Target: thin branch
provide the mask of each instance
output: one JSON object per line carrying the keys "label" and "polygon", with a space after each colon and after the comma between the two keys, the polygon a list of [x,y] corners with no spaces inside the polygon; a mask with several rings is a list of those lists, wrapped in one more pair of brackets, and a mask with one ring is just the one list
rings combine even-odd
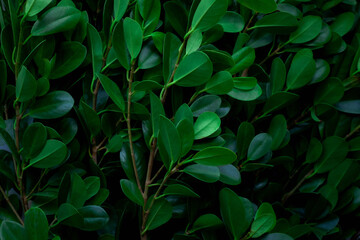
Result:
{"label": "thin branch", "polygon": [[350,138],[360,130],[360,123],[358,126],[353,129],[350,133],[345,136],[345,140],[349,139]]}
{"label": "thin branch", "polygon": [[0,185],[0,191],[4,197],[4,198],[8,204],[15,215],[18,219],[21,224],[24,225],[24,223],[22,219],[19,215],[16,210],[12,204],[10,200],[6,194],[3,188]]}
{"label": "thin branch", "polygon": [[293,195],[296,191],[303,183],[312,173],[313,175],[314,169],[311,169],[298,183],[291,191],[285,194],[284,195],[282,199],[282,204],[284,204],[287,200],[289,198]]}
{"label": "thin branch", "polygon": [[132,88],[132,84],[134,76],[135,66],[133,61],[130,72],[130,75],[128,79],[129,85],[128,89],[127,110],[128,111],[127,116],[127,124],[129,140],[130,149],[132,161],[133,169],[134,169],[134,173],[139,190],[143,193],[137,169],[135,155],[133,145],[132,135],[131,128],[131,104]]}

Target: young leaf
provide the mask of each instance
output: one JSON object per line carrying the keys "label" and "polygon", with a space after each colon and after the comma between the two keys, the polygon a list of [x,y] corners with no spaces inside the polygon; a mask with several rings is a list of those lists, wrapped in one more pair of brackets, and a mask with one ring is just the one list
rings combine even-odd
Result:
{"label": "young leaf", "polygon": [[221,121],[217,114],[212,112],[204,112],[199,116],[194,125],[195,140],[205,138],[209,136],[219,129],[221,122]]}
{"label": "young leaf", "polygon": [[89,23],[87,25],[87,33],[88,41],[90,46],[92,62],[93,72],[93,80],[97,78],[97,74],[101,73],[103,53],[102,52],[102,41],[100,35],[94,26]]}
{"label": "young leaf", "polygon": [[30,17],[34,16],[40,12],[45,8],[51,3],[51,0],[27,0],[25,5],[25,9],[24,12],[26,16]]}
{"label": "young leaf", "polygon": [[134,20],[130,18],[125,18],[123,25],[125,42],[128,50],[130,54],[132,60],[136,58],[139,54],[142,46],[143,37],[143,33],[140,25]]}

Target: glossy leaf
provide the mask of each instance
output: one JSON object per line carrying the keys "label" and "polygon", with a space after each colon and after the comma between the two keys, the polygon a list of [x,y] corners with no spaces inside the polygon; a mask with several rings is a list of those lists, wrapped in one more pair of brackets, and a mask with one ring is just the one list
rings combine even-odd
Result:
{"label": "glossy leaf", "polygon": [[212,64],[210,60],[207,55],[201,52],[195,52],[185,57],[182,61],[181,61],[177,70],[174,76],[174,80],[173,84],[184,87],[189,87],[198,86],[203,84],[207,82],[211,77],[213,69]]}
{"label": "glossy leaf", "polygon": [[283,88],[285,84],[286,78],[286,68],[284,62],[280,59],[282,58],[277,58],[273,60],[271,67],[270,77],[270,81],[271,93],[274,94],[281,91]]}
{"label": "glossy leaf", "polygon": [[3,239],[23,240],[26,240],[26,233],[24,227],[20,224],[19,223],[8,220],[4,220],[1,225],[0,228],[0,238]]}
{"label": "glossy leaf", "polygon": [[212,214],[205,214],[196,219],[193,225],[191,230],[189,232],[191,233],[199,230],[216,227],[222,225],[222,222],[216,215]]}
{"label": "glossy leaf", "polygon": [[145,230],[152,230],[164,224],[170,220],[172,216],[172,206],[167,200],[163,199],[158,199],[160,200],[155,201],[153,206],[150,211],[148,218],[146,222]]}
{"label": "glossy leaf", "polygon": [[23,137],[22,141],[23,145],[23,150],[26,155],[30,158],[32,158],[36,156],[43,148],[46,142],[47,138],[47,133],[46,129],[44,125],[38,122],[37,122],[28,126],[25,131]]}
{"label": "glossy leaf", "polygon": [[200,97],[196,100],[194,102],[190,107],[194,117],[198,117],[202,114],[206,112],[215,112],[221,107],[221,103],[222,101],[220,97],[215,95],[206,95],[201,97]]}
{"label": "glossy leaf", "polygon": [[253,238],[255,238],[259,237],[264,234],[271,231],[275,226],[276,224],[276,216],[271,204],[267,203],[262,203],[258,209],[255,215],[254,221],[251,226],[251,233],[250,233]]}
{"label": "glossy leaf", "polygon": [[193,17],[191,25],[192,30],[198,29],[202,31],[208,30],[210,28],[214,25],[223,17],[226,12],[227,7],[227,3],[226,1],[218,0],[204,0],[199,3]]}
{"label": "glossy leaf", "polygon": [[296,44],[303,43],[310,41],[311,40],[312,40],[319,35],[322,27],[322,19],[319,17],[310,15],[305,17],[300,21],[298,29],[290,35],[288,43],[289,42]]}
{"label": "glossy leaf", "polygon": [[225,14],[220,20],[218,23],[219,24],[223,27],[224,31],[224,32],[235,33],[242,31],[245,26],[245,22],[243,18],[240,14],[237,13],[232,11],[229,11],[225,13]]}
{"label": "glossy leaf", "polygon": [[176,195],[181,196],[192,197],[199,198],[200,196],[192,190],[189,188],[183,185],[179,184],[172,184],[165,188],[163,195]]}
{"label": "glossy leaf", "polygon": [[51,140],[47,140],[43,148],[39,154],[30,160],[28,167],[33,166],[31,167],[42,168],[49,168],[54,167],[60,164],[66,159],[67,155],[67,148],[65,144],[57,140],[49,139]]}
{"label": "glossy leaf", "polygon": [[225,94],[231,91],[233,87],[234,83],[233,82],[232,77],[230,73],[226,71],[220,71],[212,76],[210,80],[206,83],[205,89],[202,91],[205,91],[211,94],[222,95],[220,94]]}
{"label": "glossy leaf", "polygon": [[31,99],[35,96],[37,87],[35,78],[34,77],[28,70],[25,66],[22,66],[22,67],[19,73],[17,82],[16,83],[16,97],[18,101],[23,102],[27,101]]}
{"label": "glossy leaf", "polygon": [[77,9],[73,7],[67,6],[55,6],[47,11],[36,21],[31,30],[31,34],[34,36],[44,36],[73,29],[79,21],[81,16],[81,12]]}
{"label": "glossy leaf", "polygon": [[219,181],[229,185],[237,185],[241,183],[241,176],[239,171],[234,165],[228,164],[229,165],[218,166],[218,167],[220,171],[220,177]]}
{"label": "glossy leaf", "polygon": [[277,6],[274,0],[259,0],[256,2],[255,2],[251,0],[237,0],[239,3],[248,8],[256,12],[265,13],[269,13],[275,11],[277,8]]}
{"label": "glossy leaf", "polygon": [[28,240],[47,240],[48,238],[48,230],[49,232],[48,222],[45,213],[39,208],[33,207],[28,210],[25,215],[25,229],[27,234]]}
{"label": "glossy leaf", "polygon": [[51,0],[28,0],[25,5],[25,9],[24,11],[26,16],[30,17],[34,16],[40,12],[50,4]]}
{"label": "glossy leaf", "polygon": [[262,157],[266,154],[271,151],[272,145],[272,138],[270,134],[264,133],[260,133],[254,137],[249,146],[247,156],[248,160],[256,160]]}
{"label": "glossy leaf", "polygon": [[220,176],[220,171],[218,167],[214,166],[210,166],[199,164],[195,164],[188,166],[182,171],[202,181],[209,183],[213,183],[219,180]]}
{"label": "glossy leaf", "polygon": [[142,206],[144,205],[144,201],[141,193],[137,185],[133,182],[127,179],[121,179],[120,182],[121,188],[123,192],[130,200],[139,205]]}
{"label": "glossy leaf", "polygon": [[212,112],[204,112],[199,116],[194,125],[194,136],[195,140],[205,138],[209,136],[219,129],[221,122],[221,121],[217,114],[216,114]]}
{"label": "glossy leaf", "polygon": [[34,118],[43,119],[53,119],[61,117],[68,113],[72,109],[74,102],[74,100],[70,94],[64,91],[54,91],[47,94],[42,97],[36,101],[34,105],[29,109],[29,115]]}
{"label": "glossy leaf", "polygon": [[189,160],[186,162],[193,162],[193,161],[199,164],[207,165],[212,166],[220,166],[229,164],[233,163],[236,159],[236,154],[230,150],[226,148],[220,147],[209,147],[202,150],[196,154]]}
{"label": "glossy leaf", "polygon": [[114,103],[118,106],[121,111],[124,111],[125,109],[125,103],[121,92],[118,86],[109,78],[105,75],[101,74],[98,74],[99,79],[104,89]]}
{"label": "glossy leaf", "polygon": [[140,25],[134,20],[130,18],[125,18],[123,25],[125,42],[128,50],[132,59],[134,59],[139,55],[142,45],[143,37],[143,33]]}
{"label": "glossy leaf", "polygon": [[292,15],[288,13],[284,12],[277,12],[264,16],[261,20],[257,21],[253,28],[262,29],[266,31],[278,34],[287,34],[292,32],[295,31],[298,25],[297,18]]}
{"label": "glossy leaf", "polygon": [[248,151],[249,146],[252,140],[255,136],[255,129],[251,123],[247,122],[242,122],[239,127],[237,133],[237,148],[238,154],[240,159],[243,159],[246,155]]}
{"label": "glossy leaf", "polygon": [[271,135],[272,139],[272,145],[271,149],[274,150],[278,149],[286,135],[287,127],[287,123],[285,117],[282,115],[276,115],[271,121],[268,133]]}

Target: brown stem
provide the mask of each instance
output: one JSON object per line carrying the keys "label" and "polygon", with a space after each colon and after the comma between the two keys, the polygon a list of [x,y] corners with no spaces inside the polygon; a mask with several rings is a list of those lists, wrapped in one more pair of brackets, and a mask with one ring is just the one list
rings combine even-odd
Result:
{"label": "brown stem", "polygon": [[15,215],[18,219],[21,224],[24,225],[24,223],[22,219],[19,215],[18,213],[12,204],[10,200],[6,194],[3,188],[0,185],[0,191],[2,194],[4,198],[8,204]]}
{"label": "brown stem", "polygon": [[132,163],[137,184],[140,191],[143,193],[137,169],[135,155],[133,145],[132,135],[131,126],[131,104],[132,88],[132,84],[134,76],[135,66],[135,62],[133,62],[131,66],[130,75],[128,79],[129,85],[128,89],[127,110],[128,111],[127,116],[127,124],[129,140],[130,149],[132,161]]}
{"label": "brown stem", "polygon": [[158,176],[159,176],[161,172],[165,167],[163,164],[159,169],[154,175],[152,179],[150,180],[150,184],[149,185],[153,183]]}
{"label": "brown stem", "polygon": [[313,174],[314,170],[315,169],[311,169],[298,183],[291,191],[285,194],[284,195],[282,199],[282,204],[284,204],[287,200],[289,198],[293,195],[296,191],[311,174]]}
{"label": "brown stem", "polygon": [[258,12],[257,12],[253,14],[251,18],[250,18],[248,23],[245,28],[244,27],[243,33],[246,33],[248,30],[253,20],[258,14]]}
{"label": "brown stem", "polygon": [[350,133],[345,136],[345,140],[349,139],[351,137],[360,130],[360,123],[358,126],[353,129]]}

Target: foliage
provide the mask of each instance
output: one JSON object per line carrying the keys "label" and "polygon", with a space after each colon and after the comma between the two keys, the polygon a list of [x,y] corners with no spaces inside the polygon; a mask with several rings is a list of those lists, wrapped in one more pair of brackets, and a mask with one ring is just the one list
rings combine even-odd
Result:
{"label": "foliage", "polygon": [[354,239],[359,235],[360,207],[360,83],[360,4],[354,0],[173,0],[169,1],[157,0],[0,0],[1,51],[0,56],[0,240],[95,239],[101,240],[124,239],[243,239]]}

